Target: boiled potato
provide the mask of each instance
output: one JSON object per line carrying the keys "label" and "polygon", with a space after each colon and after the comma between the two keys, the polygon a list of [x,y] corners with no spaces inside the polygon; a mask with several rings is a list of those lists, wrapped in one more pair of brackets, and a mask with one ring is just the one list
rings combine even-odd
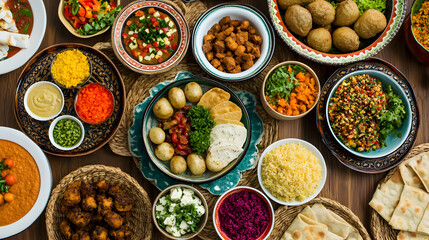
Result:
{"label": "boiled potato", "polygon": [[163,142],[157,146],[155,150],[155,154],[157,157],[158,158],[163,161],[168,161],[173,157],[174,153],[174,149],[172,145],[166,142]]}
{"label": "boiled potato", "polygon": [[170,167],[171,171],[175,174],[180,174],[186,171],[187,167],[187,164],[185,159],[181,156],[175,156],[171,159],[170,163]]}
{"label": "boiled potato", "polygon": [[387,20],[384,14],[377,10],[373,9],[368,9],[360,16],[354,25],[354,29],[359,36],[364,39],[368,39],[373,37],[384,30],[386,28],[387,24]]}
{"label": "boiled potato", "polygon": [[203,174],[206,170],[206,165],[204,159],[200,156],[196,154],[189,154],[187,158],[187,163],[190,170],[194,175],[199,175]]}
{"label": "boiled potato", "polygon": [[202,89],[198,83],[194,82],[189,82],[185,87],[185,95],[187,100],[188,98],[188,101],[195,103],[199,101],[202,95]]}
{"label": "boiled potato", "polygon": [[175,87],[174,87],[170,89],[168,93],[168,98],[172,106],[177,109],[181,109],[182,108],[186,105],[186,101],[185,94],[182,89]]}
{"label": "boiled potato", "polygon": [[173,114],[174,111],[172,106],[169,101],[165,98],[161,98],[154,104],[153,111],[156,117],[160,118],[161,119],[166,119],[170,118]]}
{"label": "boiled potato", "polygon": [[149,137],[152,142],[157,145],[163,143],[165,140],[165,131],[158,127],[152,127],[149,132]]}
{"label": "boiled potato", "polygon": [[312,28],[312,16],[308,9],[305,8],[299,5],[291,5],[287,10],[285,14],[285,23],[288,29],[294,33],[298,35],[303,37],[307,36],[307,35]]}

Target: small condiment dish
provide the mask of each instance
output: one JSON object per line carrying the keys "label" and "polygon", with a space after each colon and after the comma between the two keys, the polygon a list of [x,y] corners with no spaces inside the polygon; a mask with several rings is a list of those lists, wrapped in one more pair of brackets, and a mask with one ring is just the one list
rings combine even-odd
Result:
{"label": "small condiment dish", "polygon": [[[195,238],[204,228],[207,222],[208,218],[208,206],[206,201],[203,195],[195,188],[191,186],[183,184],[176,184],[178,185],[173,185],[168,187],[161,192],[156,198],[152,207],[152,217],[155,225],[158,230],[165,236],[170,239],[181,240],[186,240]],[[160,198],[165,195],[169,194],[169,191],[173,188],[178,188],[176,187],[186,188],[192,190],[198,198],[200,198],[203,206],[204,206],[205,211],[204,215],[201,216],[201,220],[197,231],[193,233],[189,233],[184,235],[180,237],[175,237],[173,236],[164,229],[160,227],[157,220],[155,216],[156,212],[156,206]]]}
{"label": "small condiment dish", "polygon": [[274,211],[273,207],[269,199],[260,191],[254,188],[246,186],[239,186],[241,187],[236,187],[229,190],[220,196],[217,201],[214,207],[213,212],[213,222],[216,232],[221,239],[226,240],[231,240],[221,229],[219,214],[219,210],[221,205],[227,197],[233,194],[243,191],[248,191],[254,193],[260,197],[267,205],[270,216],[270,224],[266,228],[262,235],[253,240],[263,240],[267,239],[270,235],[274,227],[275,218]]}
{"label": "small condiment dish", "polygon": [[[327,175],[327,169],[325,161],[322,154],[320,152],[315,146],[308,142],[300,139],[289,138],[287,139],[283,139],[275,142],[268,146],[262,153],[258,163],[257,174],[259,183],[262,189],[267,196],[272,200],[277,203],[282,205],[293,206],[301,205],[306,203],[310,201],[316,197],[320,193],[324,186],[326,181]],[[300,144],[304,147],[312,152],[319,160],[322,170],[322,174],[320,182],[314,193],[302,201],[285,202],[278,199],[271,194],[268,189],[266,189],[263,183],[261,174],[262,170],[262,164],[266,155],[274,149],[280,146],[286,144],[290,143],[296,143]]]}
{"label": "small condiment dish", "polygon": [[[318,78],[315,72],[307,65],[301,62],[295,61],[286,61],[281,63],[280,63],[273,67],[266,75],[263,82],[260,92],[260,99],[262,103],[262,105],[266,112],[272,117],[279,120],[295,120],[303,117],[306,115],[316,106],[320,96],[320,83]],[[271,108],[268,102],[265,97],[265,89],[266,83],[272,73],[279,68],[286,65],[298,65],[302,67],[308,71],[314,79],[316,83],[317,87],[317,96],[315,102],[311,108],[307,109],[307,111],[298,115],[292,116],[285,115],[278,112]]]}
{"label": "small condiment dish", "polygon": [[[65,151],[69,151],[74,149],[80,146],[82,143],[84,139],[85,135],[85,129],[81,121],[75,117],[70,115],[64,115],[55,119],[50,125],[48,132],[49,139],[52,144],[52,145],[61,150]],[[63,147],[56,143],[54,139],[53,132],[55,126],[58,122],[59,121],[63,119],[70,119],[76,122],[77,122],[81,129],[82,133],[80,140],[74,146],[70,147]]]}
{"label": "small condiment dish", "polygon": [[[64,107],[64,95],[60,88],[55,84],[51,82],[45,81],[41,81],[31,85],[27,90],[24,96],[24,107],[27,113],[33,118],[40,121],[47,121],[52,119],[58,116],[62,111]],[[48,84],[53,86],[57,89],[58,89],[61,94],[61,98],[62,104],[61,109],[55,114],[49,117],[40,117],[34,113],[29,109],[27,101],[28,99],[28,95],[35,86],[42,85],[43,84]]]}

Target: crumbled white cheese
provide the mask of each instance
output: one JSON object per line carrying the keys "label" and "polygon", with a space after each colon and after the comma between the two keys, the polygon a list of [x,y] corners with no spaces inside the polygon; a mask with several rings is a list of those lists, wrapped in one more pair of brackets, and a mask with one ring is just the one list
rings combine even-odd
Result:
{"label": "crumbled white cheese", "polygon": [[184,195],[181,200],[180,203],[181,206],[185,206],[191,204],[192,204],[193,200],[191,195]]}
{"label": "crumbled white cheese", "polygon": [[157,18],[161,16],[160,15],[158,11],[157,11],[152,15]]}
{"label": "crumbled white cheese", "polygon": [[136,39],[133,37],[129,38],[133,41]]}
{"label": "crumbled white cheese", "polygon": [[162,34],[163,32],[163,30],[161,29],[159,29],[159,34]]}
{"label": "crumbled white cheese", "polygon": [[169,17],[165,17],[164,19],[167,24],[170,20]]}
{"label": "crumbled white cheese", "polygon": [[151,60],[151,57],[150,56],[146,56],[145,55],[144,60],[149,61]]}
{"label": "crumbled white cheese", "polygon": [[129,30],[128,35],[133,35],[134,33],[134,31],[130,31]]}
{"label": "crumbled white cheese", "polygon": [[159,201],[160,204],[165,205],[167,202],[165,198],[165,196],[164,196],[160,198]]}
{"label": "crumbled white cheese", "polygon": [[177,205],[178,204],[172,203],[169,207],[169,211],[170,213],[174,212],[174,210]]}
{"label": "crumbled white cheese", "polygon": [[166,218],[165,217],[164,224],[164,225],[169,226],[174,226],[176,223],[176,218],[174,214],[170,216]]}
{"label": "crumbled white cheese", "polygon": [[173,21],[169,22],[169,27],[173,27],[174,25]]}
{"label": "crumbled white cheese", "polygon": [[183,195],[192,196],[194,195],[194,192],[192,190],[188,189],[183,189]]}
{"label": "crumbled white cheese", "polygon": [[163,54],[163,53],[160,49],[157,53],[158,56],[162,56]]}
{"label": "crumbled white cheese", "polygon": [[179,200],[181,198],[182,194],[182,189],[179,187],[175,188],[174,188],[170,190],[170,196],[172,200]]}
{"label": "crumbled white cheese", "polygon": [[129,44],[130,49],[133,50],[137,48],[139,46],[134,42],[133,42]]}
{"label": "crumbled white cheese", "polygon": [[172,34],[169,30],[166,34],[169,38]]}
{"label": "crumbled white cheese", "polygon": [[140,20],[144,20],[145,18],[145,16],[142,16],[138,19]]}
{"label": "crumbled white cheese", "polygon": [[144,31],[147,33],[149,33],[150,32],[148,28]]}
{"label": "crumbled white cheese", "polygon": [[146,47],[148,45],[146,43],[142,43],[143,47]]}
{"label": "crumbled white cheese", "polygon": [[151,53],[154,49],[151,47],[149,49],[149,53]]}
{"label": "crumbled white cheese", "polygon": [[141,63],[143,60],[143,56],[139,55],[139,56],[138,58]]}
{"label": "crumbled white cheese", "polygon": [[198,216],[201,217],[203,214],[204,216],[205,210],[204,206],[198,205],[195,207],[197,214],[198,212]]}
{"label": "crumbled white cheese", "polygon": [[173,235],[175,237],[179,237],[181,236],[180,232],[178,228],[174,226],[167,226],[166,229],[166,231]]}

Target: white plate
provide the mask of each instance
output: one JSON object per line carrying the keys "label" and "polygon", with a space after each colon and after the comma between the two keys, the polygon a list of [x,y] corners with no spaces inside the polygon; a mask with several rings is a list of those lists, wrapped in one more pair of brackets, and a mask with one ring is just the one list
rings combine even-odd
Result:
{"label": "white plate", "polygon": [[0,75],[10,72],[24,65],[36,52],[40,46],[45,34],[47,19],[46,12],[44,4],[42,0],[29,0],[32,9],[34,21],[33,28],[29,40],[30,44],[29,48],[20,50],[19,52],[10,58],[0,61]]}
{"label": "white plate", "polygon": [[23,133],[17,130],[11,128],[5,127],[0,127],[0,139],[10,141],[15,143],[27,150],[34,159],[38,167],[40,175],[41,182],[40,183],[40,188],[37,200],[31,209],[24,217],[17,221],[11,224],[4,226],[0,226],[0,239],[6,238],[14,235],[19,233],[27,228],[38,218],[45,208],[49,199],[50,194],[52,186],[52,174],[49,162],[45,155],[39,147]]}

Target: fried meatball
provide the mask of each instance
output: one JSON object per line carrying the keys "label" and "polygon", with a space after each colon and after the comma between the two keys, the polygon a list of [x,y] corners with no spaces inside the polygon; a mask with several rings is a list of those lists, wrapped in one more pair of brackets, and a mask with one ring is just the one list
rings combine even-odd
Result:
{"label": "fried meatball", "polygon": [[73,232],[71,227],[69,223],[65,218],[61,223],[60,226],[60,231],[66,238],[67,239],[71,239]]}
{"label": "fried meatball", "polygon": [[123,221],[122,217],[118,214],[114,212],[110,212],[104,215],[104,219],[109,226],[115,229],[117,229],[121,227],[123,223]]}
{"label": "fried meatball", "polygon": [[97,196],[97,213],[100,215],[104,216],[104,215],[112,210],[114,204],[113,203],[113,199],[109,197],[110,198],[106,198],[105,196]]}
{"label": "fried meatball", "polygon": [[[227,70],[229,71],[235,68],[236,64],[235,59],[231,57],[226,57],[222,59],[222,63],[225,65]],[[188,164],[189,166],[189,163]]]}
{"label": "fried meatball", "polygon": [[285,14],[285,22],[288,29],[294,33],[300,36],[305,37],[312,28],[312,17],[310,12],[305,8],[299,5],[291,5],[287,10]]}
{"label": "fried meatball", "polygon": [[97,208],[97,204],[95,199],[93,198],[95,197],[89,196],[85,198],[82,201],[81,205],[83,210],[90,212]]}
{"label": "fried meatball", "polygon": [[123,226],[118,229],[114,230],[110,230],[110,232],[109,232],[113,239],[118,239],[116,240],[125,239],[131,236],[132,233],[128,227]]}
{"label": "fried meatball", "polygon": [[328,2],[324,0],[317,0],[307,5],[308,9],[312,16],[313,23],[321,26],[330,24],[334,21],[335,17],[335,12],[336,14],[334,7]]}
{"label": "fried meatball", "polygon": [[202,48],[204,53],[206,53],[212,51],[213,47],[213,44],[211,43],[206,43],[204,44],[203,44]]}
{"label": "fried meatball", "polygon": [[91,234],[91,239],[98,240],[107,240],[108,238],[108,230],[106,228],[99,226],[95,226],[95,227]]}
{"label": "fried meatball", "polygon": [[81,198],[91,197],[95,197],[96,191],[96,186],[92,184],[88,183],[84,184],[83,184],[80,191],[81,193]]}
{"label": "fried meatball", "polygon": [[91,219],[91,214],[82,210],[81,208],[77,207],[74,208],[68,212],[66,216],[68,220],[78,228],[80,228],[84,227],[88,225]]}
{"label": "fried meatball", "polygon": [[214,44],[214,48],[216,52],[224,52],[225,50],[225,43],[226,42],[222,41],[217,40]]}
{"label": "fried meatball", "polygon": [[110,185],[106,180],[103,180],[99,181],[96,185],[97,189],[99,193],[104,193],[108,191],[110,187]]}
{"label": "fried meatball", "polygon": [[340,27],[334,31],[332,37],[333,45],[340,50],[344,52],[350,52],[358,50],[360,42],[359,40],[359,36],[357,35],[355,31],[348,27]]}
{"label": "fried meatball", "polygon": [[239,46],[238,46],[235,52],[235,55],[240,56],[244,54],[246,49],[245,46],[241,45]]}
{"label": "fried meatball", "polygon": [[122,212],[129,211],[133,208],[134,204],[134,201],[132,197],[128,194],[124,192],[125,193],[119,194],[115,197],[114,204],[115,207],[117,211]]}
{"label": "fried meatball", "polygon": [[231,51],[235,51],[239,45],[237,42],[230,37],[227,37],[225,40],[226,45]]}
{"label": "fried meatball", "polygon": [[387,25],[387,21],[385,15],[379,11],[374,9],[368,9],[360,16],[354,25],[354,29],[359,36],[364,39],[368,39],[373,37],[384,30],[385,29]]}
{"label": "fried meatball", "polygon": [[[248,32],[238,32],[236,35],[237,39],[237,43],[240,45],[242,45],[246,43],[249,39],[249,35]],[[234,51],[236,50],[232,49],[230,49]]]}
{"label": "fried meatball", "polygon": [[359,9],[355,1],[353,0],[345,0],[338,4],[336,9],[336,13],[334,23],[334,25],[339,26],[349,26],[356,22],[359,16]]}
{"label": "fried meatball", "polygon": [[309,46],[316,50],[323,52],[329,52],[332,46],[332,40],[331,35],[327,29],[323,28],[318,28],[310,31],[307,37],[307,42]]}
{"label": "fried meatball", "polygon": [[306,5],[314,1],[315,0],[278,0],[278,3],[280,8],[285,10],[289,8],[291,6],[297,4],[302,5]]}
{"label": "fried meatball", "polygon": [[82,181],[77,181],[68,186],[63,195],[63,203],[65,206],[72,207],[76,205],[81,201],[80,188],[82,183],[80,182]]}

